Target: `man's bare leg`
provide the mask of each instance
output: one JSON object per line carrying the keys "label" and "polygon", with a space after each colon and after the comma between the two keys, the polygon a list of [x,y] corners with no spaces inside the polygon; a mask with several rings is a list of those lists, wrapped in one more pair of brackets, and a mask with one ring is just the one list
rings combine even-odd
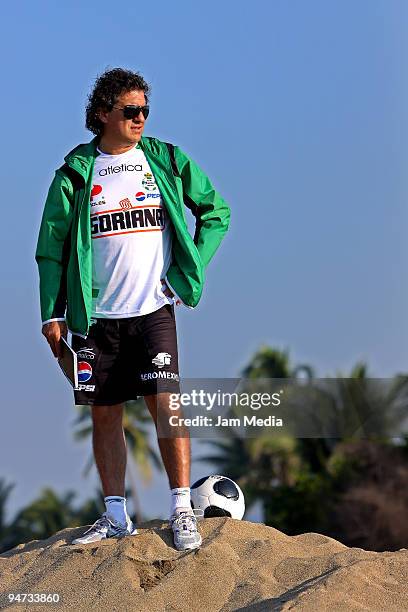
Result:
{"label": "man's bare leg", "polygon": [[137,531],[127,515],[125,493],[126,447],[122,421],[123,413],[123,403],[112,406],[92,406],[93,434],[92,438],[94,455],[101,481],[107,512],[99,519],[83,534],[71,542],[75,544],[86,544],[98,541],[106,537],[122,537],[130,534],[135,535]]}
{"label": "man's bare leg", "polygon": [[[198,548],[202,542],[202,537],[198,531],[196,518],[190,506],[190,476],[191,454],[190,439],[188,429],[182,428],[178,431],[179,437],[175,437],[168,420],[171,415],[182,416],[181,411],[170,410],[170,392],[155,395],[143,396],[158,430],[158,441],[161,454],[168,477],[170,487],[173,491],[172,503],[171,524],[175,546],[177,550],[184,551]],[[161,438],[162,429],[164,434]],[[160,426],[158,422],[159,415]]]}
{"label": "man's bare leg", "polygon": [[126,448],[126,444],[123,427],[123,403],[111,406],[92,406],[93,432],[93,449],[95,460],[101,480],[104,496],[111,496],[115,495],[125,497]]}
{"label": "man's bare leg", "polygon": [[[189,437],[158,437],[158,442],[162,458],[166,471],[171,489],[178,487],[190,487],[191,450]],[[163,392],[156,395],[143,396],[147,406],[157,428],[157,412],[159,411],[164,425],[166,418],[176,413],[169,409],[169,404],[170,392]]]}

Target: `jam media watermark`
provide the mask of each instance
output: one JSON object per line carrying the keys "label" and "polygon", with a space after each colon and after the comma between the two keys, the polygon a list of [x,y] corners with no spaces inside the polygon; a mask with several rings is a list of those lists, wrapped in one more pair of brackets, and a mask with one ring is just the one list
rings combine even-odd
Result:
{"label": "jam media watermark", "polygon": [[184,426],[191,427],[239,427],[243,426],[272,427],[283,427],[283,420],[272,415],[270,415],[264,418],[257,418],[256,415],[243,415],[243,417],[223,417],[219,415],[215,418],[201,415],[197,415],[192,417],[186,417],[175,414],[169,416],[168,421],[170,426],[175,427],[180,427]]}
{"label": "jam media watermark", "polygon": [[340,378],[299,379],[245,378],[211,379],[181,379],[179,393],[169,393],[168,408],[159,410],[157,428],[159,437],[200,437],[204,438],[227,437],[289,436],[303,438],[360,438],[386,435],[395,437],[408,435],[408,376],[395,379],[362,379]]}

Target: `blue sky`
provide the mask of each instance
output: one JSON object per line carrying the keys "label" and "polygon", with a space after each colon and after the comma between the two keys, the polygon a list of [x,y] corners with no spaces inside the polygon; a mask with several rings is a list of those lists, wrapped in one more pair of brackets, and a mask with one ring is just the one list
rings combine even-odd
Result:
{"label": "blue sky", "polygon": [[[408,6],[405,0],[276,0],[138,3],[16,1],[3,6],[0,43],[3,60],[2,133],[2,200],[9,203],[0,248],[3,265],[2,334],[3,406],[0,477],[16,483],[9,505],[9,514],[29,501],[48,483],[59,491],[74,488],[80,500],[94,494],[96,475],[85,481],[80,474],[90,446],[72,441],[73,406],[71,393],[40,333],[37,271],[33,256],[45,196],[54,172],[72,146],[92,138],[84,127],[84,106],[95,76],[108,67],[121,66],[140,71],[152,86],[151,111],[145,133],[179,144],[204,169],[232,208],[230,231],[208,268],[205,294],[196,310],[176,309],[182,377],[236,377],[262,343],[289,350],[293,361],[312,364],[320,376],[348,371],[359,359],[368,362],[370,375],[383,377],[407,370],[408,348],[406,261],[408,128],[407,79],[407,28]],[[156,477],[152,487],[143,491],[142,506],[155,516],[165,494],[163,477]],[[204,467],[195,464],[193,474],[200,477]]]}

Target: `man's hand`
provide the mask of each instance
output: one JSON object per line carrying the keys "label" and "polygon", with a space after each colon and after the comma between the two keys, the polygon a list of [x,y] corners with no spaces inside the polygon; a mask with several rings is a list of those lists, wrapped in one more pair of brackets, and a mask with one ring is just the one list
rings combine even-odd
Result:
{"label": "man's hand", "polygon": [[47,340],[55,357],[57,358],[62,356],[61,354],[60,339],[62,335],[66,340],[67,336],[67,324],[63,321],[53,321],[43,325],[42,329],[42,333]]}
{"label": "man's hand", "polygon": [[[168,286],[165,280],[166,279],[161,279],[162,284],[165,286],[165,289],[163,289],[163,293],[167,296],[170,297],[174,297],[174,295],[173,293]],[[181,302],[180,300],[176,298],[176,301],[175,304],[180,306]]]}

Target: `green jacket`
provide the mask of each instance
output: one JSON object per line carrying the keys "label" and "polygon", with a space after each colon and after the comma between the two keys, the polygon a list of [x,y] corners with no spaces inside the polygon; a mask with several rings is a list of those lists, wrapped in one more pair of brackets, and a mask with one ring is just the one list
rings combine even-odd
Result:
{"label": "green jacket", "polygon": [[[90,206],[94,161],[98,154],[96,136],[91,142],[77,146],[65,158],[66,164],[57,170],[49,190],[42,217],[35,257],[39,268],[41,317],[43,322],[65,317],[69,329],[73,332],[88,336],[92,304],[92,258]],[[202,295],[206,268],[221,242],[229,226],[230,208],[214,188],[206,175],[178,146],[168,145],[156,138],[142,136],[139,143],[150,165],[173,226],[172,260],[166,276],[167,283],[184,305],[194,309]],[[185,214],[185,205],[191,209],[196,218],[196,229],[194,239],[188,231]]]}

